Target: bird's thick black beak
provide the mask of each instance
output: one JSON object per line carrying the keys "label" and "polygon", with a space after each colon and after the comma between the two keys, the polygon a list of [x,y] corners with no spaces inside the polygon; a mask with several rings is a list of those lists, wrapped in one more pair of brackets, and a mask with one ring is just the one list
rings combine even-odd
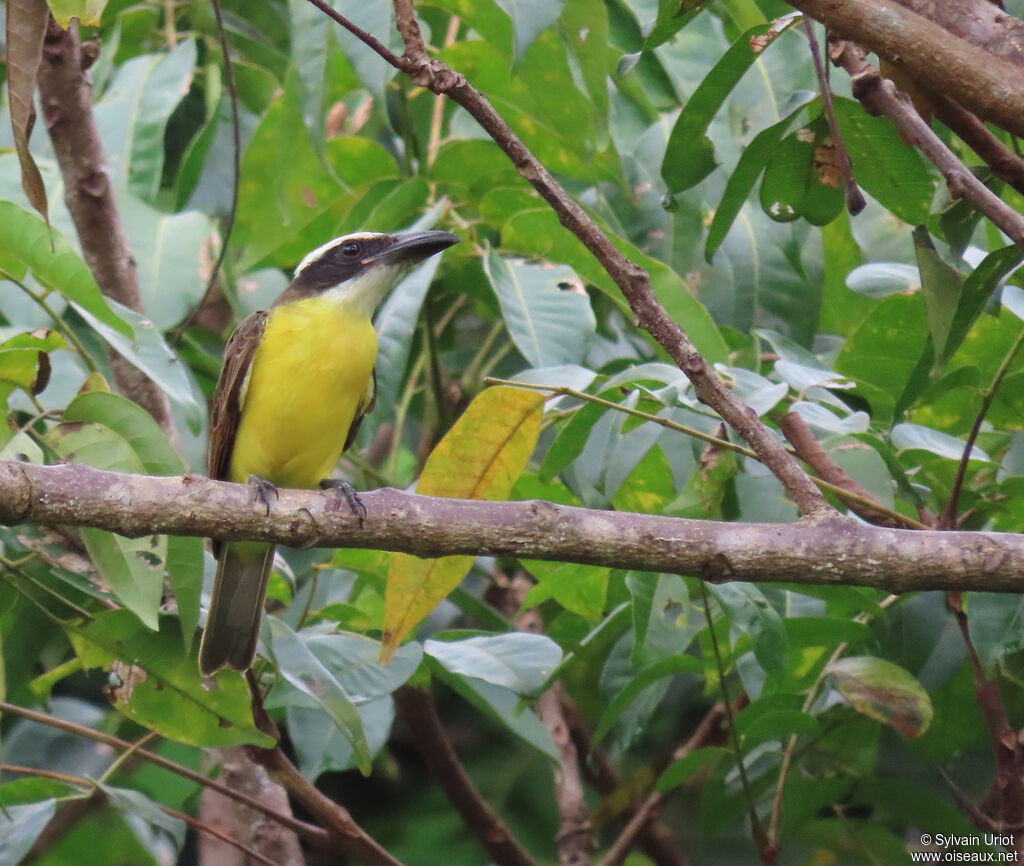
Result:
{"label": "bird's thick black beak", "polygon": [[383,262],[391,264],[415,264],[460,242],[460,237],[448,232],[432,230],[431,231],[411,232],[393,236],[393,243],[373,256],[363,261],[364,264]]}

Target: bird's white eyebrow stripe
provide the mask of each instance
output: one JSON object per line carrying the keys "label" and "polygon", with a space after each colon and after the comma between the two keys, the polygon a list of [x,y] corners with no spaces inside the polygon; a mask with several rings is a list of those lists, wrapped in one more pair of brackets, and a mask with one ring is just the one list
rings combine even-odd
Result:
{"label": "bird's white eyebrow stripe", "polygon": [[331,249],[340,244],[350,240],[371,239],[381,236],[381,233],[364,231],[352,233],[332,239],[309,253],[302,259],[293,274],[293,279],[299,275],[308,265],[315,261]]}

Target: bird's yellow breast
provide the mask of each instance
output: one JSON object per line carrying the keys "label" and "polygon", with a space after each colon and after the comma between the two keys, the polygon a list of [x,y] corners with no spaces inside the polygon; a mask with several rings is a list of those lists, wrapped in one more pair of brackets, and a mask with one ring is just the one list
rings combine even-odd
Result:
{"label": "bird's yellow breast", "polygon": [[331,473],[343,449],[349,429],[356,414],[367,401],[377,349],[376,336],[369,316],[335,300],[329,292],[272,309],[255,354],[241,401],[241,415],[230,463],[230,479],[244,483],[253,473],[281,487],[312,488]]}

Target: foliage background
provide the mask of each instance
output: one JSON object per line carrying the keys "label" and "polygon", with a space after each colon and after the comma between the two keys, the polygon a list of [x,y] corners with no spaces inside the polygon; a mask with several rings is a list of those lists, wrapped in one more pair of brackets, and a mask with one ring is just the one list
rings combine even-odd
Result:
{"label": "foliage background", "polygon": [[[236,82],[242,147],[238,204],[219,298],[205,306],[172,350],[166,338],[201,299],[232,199],[232,120],[215,20],[207,2],[164,4],[109,0],[95,35],[95,112],[145,302],[145,318],[101,299],[77,253],[61,179],[41,127],[31,145],[46,185],[57,256],[41,220],[27,209],[8,118],[0,126],[0,268],[11,278],[0,294],[0,378],[9,416],[0,458],[73,459],[123,471],[169,474],[203,470],[206,409],[232,322],[272,302],[305,252],[346,231],[440,225],[465,241],[406,279],[380,311],[379,399],[342,471],[363,487],[412,485],[435,445],[492,376],[576,388],[713,435],[724,435],[679,372],[636,328],[614,284],[463,110],[416,86],[303,0],[228,0],[222,4]],[[284,552],[271,591],[275,622],[266,629],[268,704],[298,765],[396,856],[408,863],[484,863],[484,855],[425,772],[390,697],[406,680],[433,686],[451,738],[477,786],[541,862],[555,862],[558,813],[550,778],[555,747],[526,705],[556,674],[598,750],[616,765],[620,786],[587,794],[599,846],[611,844],[635,800],[653,788],[672,796],[662,816],[693,863],[752,863],[748,805],[767,820],[784,779],[779,839],[784,862],[906,863],[919,832],[972,833],[950,790],[980,802],[993,783],[993,760],[968,652],[999,682],[1012,722],[1021,712],[1020,600],[975,593],[966,603],[972,645],[938,593],[893,599],[855,587],[700,585],[695,579],[563,564],[480,560],[387,669],[376,664],[390,557],[375,552]],[[950,498],[965,441],[988,396],[992,397],[959,500],[963,527],[1022,531],[1024,361],[1018,252],[965,202],[950,202],[939,174],[882,119],[867,116],[834,72],[837,117],[869,207],[850,219],[838,188],[819,182],[826,131],[803,26],[791,26],[755,58],[742,48],[792,7],[774,0],[718,0],[699,12],[649,0],[570,0],[545,4],[436,0],[417,10],[436,55],[466,75],[631,258],[649,269],[660,300],[747,403],[772,423],[790,409],[810,423],[826,452],[885,506],[908,516],[941,512]],[[134,739],[150,728],[165,736],[153,749],[198,769],[202,748],[259,741],[242,681],[222,673],[216,708],[187,657],[199,612],[198,575],[213,564],[193,540],[125,539],[89,529],[78,539],[23,527],[2,529],[1,624],[7,700]],[[768,470],[717,446],[565,396],[547,403],[538,441],[510,496],[707,519],[789,523],[798,515]],[[151,803],[197,812],[199,787],[130,761],[110,774],[109,784],[141,793],[92,810],[37,847],[34,863],[192,862],[195,840]],[[77,738],[22,720],[4,719],[4,761],[93,779],[107,773],[111,756]],[[17,863],[75,787],[26,778],[0,786],[9,813],[0,861]],[[161,384],[178,426],[170,439],[136,405],[107,391],[106,343],[121,350]],[[744,794],[731,745],[719,734],[673,764],[673,755],[726,691],[749,781]],[[545,638],[515,632],[503,579],[522,570],[534,581],[524,604],[540,608]],[[390,5],[337,1],[334,8],[401,51]],[[152,679],[118,714],[101,692],[143,658]],[[468,417],[472,434],[501,433],[515,406]],[[328,672],[328,699],[300,686],[312,654]],[[375,755],[369,779],[354,772],[353,745]],[[1018,211],[1020,194],[979,173]],[[938,123],[935,127],[968,162],[978,162]],[[866,667],[823,669],[842,655]],[[793,736],[794,768],[779,772]],[[47,363],[49,386],[31,393]]]}

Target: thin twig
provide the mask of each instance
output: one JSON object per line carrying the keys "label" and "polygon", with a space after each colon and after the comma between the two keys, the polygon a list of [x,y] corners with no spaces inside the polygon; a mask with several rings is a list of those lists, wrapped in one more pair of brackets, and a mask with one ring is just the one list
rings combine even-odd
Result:
{"label": "thin twig", "polygon": [[149,751],[136,748],[135,744],[119,738],[60,718],[0,700],[0,713],[16,716],[67,732],[121,750],[133,750],[136,755],[152,764],[163,768],[243,804],[289,828],[301,836],[321,845],[329,844],[331,835],[323,829],[272,810],[260,802],[213,780],[198,772]]}
{"label": "thin twig", "polygon": [[996,778],[992,788],[992,798],[996,813],[987,816],[992,819],[990,830],[1004,832],[1006,827],[1019,828],[1024,822],[1024,754],[1016,732],[1010,723],[997,678],[987,676],[970,634],[969,622],[962,603],[962,593],[949,591],[946,598],[961,631],[974,677],[976,700],[987,727],[996,770]]}
{"label": "thin twig", "polygon": [[705,581],[698,582],[703,602],[704,614],[708,628],[712,651],[717,669],[730,740],[750,821],[753,838],[763,865],[774,864],[776,855],[775,844],[765,831],[756,810],[756,804],[746,771],[743,752],[740,744],[730,701],[727,691],[725,669],[711,611],[710,597]]}
{"label": "thin twig", "polygon": [[1023,328],[1004,357],[988,388],[983,392],[980,406],[967,439],[959,464],[948,502],[941,517],[939,528],[955,529],[957,524],[957,510],[959,497],[966,475],[968,463],[983,422],[1013,361],[1024,344],[1024,328]]}
{"label": "thin twig", "polygon": [[[207,823],[197,819],[192,816],[157,802],[156,806],[167,815],[181,821],[199,832],[207,834],[244,853],[250,858],[270,866],[280,866],[260,852],[242,842],[231,837]],[[1,764],[0,771],[51,779],[87,789],[94,795],[102,798],[101,802],[110,800],[90,779],[38,768],[8,764]]]}
{"label": "thin twig", "polygon": [[[220,0],[211,0],[217,26],[218,38],[224,61],[224,81],[230,103],[232,119],[232,185],[231,200],[217,257],[213,265],[203,293],[199,301],[172,333],[168,341],[169,348],[175,348],[183,334],[210,300],[216,287],[219,275],[225,261],[236,217],[240,183],[241,136],[237,94],[231,58],[224,25]],[[214,122],[219,120],[215,109]]]}
{"label": "thin twig", "polygon": [[[649,413],[565,386],[551,386],[485,376],[484,383],[510,386],[551,393],[552,397],[567,396],[594,404],[635,417],[705,442],[711,445],[759,461],[758,455],[752,450],[722,438],[679,423],[669,418]],[[850,484],[834,479],[811,478],[821,490],[833,493],[849,505],[859,507],[862,511],[876,514],[879,519],[874,523],[895,528],[930,529],[928,525],[886,507],[863,488],[839,470],[849,480]],[[796,455],[820,472],[819,467],[802,452],[800,448],[795,448]],[[825,455],[824,461],[820,461],[822,467],[835,464]],[[855,513],[862,513],[854,508]]]}
{"label": "thin twig", "polygon": [[[598,866],[620,866],[637,840],[644,828],[649,827],[664,803],[667,796],[655,790],[650,793],[607,851]],[[722,727],[727,717],[726,703],[717,702],[705,715],[689,738],[673,752],[672,762],[680,761],[697,749],[710,744],[716,739],[722,739]],[[741,696],[735,702],[737,710],[745,696]],[[729,707],[729,713],[735,708]]]}
{"label": "thin twig", "polygon": [[[777,778],[772,811],[770,819],[768,834],[770,842],[777,848],[779,843],[784,790],[799,737],[793,733],[790,737],[784,750]],[[801,711],[805,713],[809,712],[828,673],[828,668],[844,654],[849,646],[849,642],[844,642],[836,647],[829,659],[822,667],[807,693]],[[899,600],[900,596],[890,595],[878,603],[878,611],[884,610]],[[868,622],[874,612],[857,614],[853,621],[864,623]]]}
{"label": "thin twig", "polygon": [[834,109],[830,85],[828,80],[827,69],[823,64],[817,39],[814,32],[812,19],[805,17],[804,24],[810,48],[813,63],[819,86],[824,112],[829,128],[833,146],[835,150],[844,188],[847,211],[854,216],[860,213],[866,205],[866,200],[856,182],[848,153],[844,145]]}

